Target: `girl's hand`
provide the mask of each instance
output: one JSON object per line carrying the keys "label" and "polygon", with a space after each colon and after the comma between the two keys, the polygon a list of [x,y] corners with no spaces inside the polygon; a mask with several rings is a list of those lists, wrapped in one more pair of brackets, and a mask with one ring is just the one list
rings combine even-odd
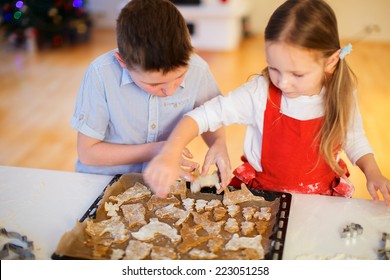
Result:
{"label": "girl's hand", "polygon": [[371,174],[368,176],[366,176],[367,180],[367,187],[368,191],[373,199],[375,200],[379,200],[378,191],[382,193],[384,200],[387,206],[390,206],[390,180],[385,177],[381,174],[379,173],[375,173],[377,174]]}
{"label": "girl's hand", "polygon": [[[189,169],[196,165],[186,158],[192,158],[192,155],[185,147],[189,142],[197,136],[198,132],[198,127],[196,122],[191,118],[185,115],[172,132],[159,154],[152,159],[144,172],[144,177],[145,181],[158,197],[166,197],[170,191],[171,187],[179,177],[184,178],[189,175]],[[187,168],[187,171],[180,167],[183,166]]]}
{"label": "girl's hand", "polygon": [[390,180],[383,176],[373,155],[374,154],[366,154],[357,160],[356,163],[366,176],[367,184],[367,189],[371,196],[375,200],[379,200],[378,191],[382,193],[384,200],[387,206],[390,206]]}
{"label": "girl's hand", "polygon": [[178,177],[180,173],[180,167],[179,160],[173,158],[168,154],[160,153],[150,162],[144,171],[143,176],[145,181],[156,195],[160,197],[167,197],[168,193],[170,192],[170,188]]}
{"label": "girl's hand", "polygon": [[204,163],[202,167],[201,176],[205,176],[208,172],[211,165],[215,164],[218,169],[222,187],[218,191],[218,193],[222,192],[226,186],[230,183],[232,176],[230,161],[225,143],[223,142],[215,142],[209,149],[205,157]]}
{"label": "girl's hand", "polygon": [[192,180],[192,176],[191,172],[200,165],[199,164],[188,159],[194,158],[187,148],[184,148],[181,155],[179,159],[175,159],[177,158],[171,154],[166,152],[162,152],[155,157],[148,165],[143,174],[145,180],[155,194],[160,197],[165,197],[170,193],[171,187],[175,182],[179,178],[184,178],[187,180]]}

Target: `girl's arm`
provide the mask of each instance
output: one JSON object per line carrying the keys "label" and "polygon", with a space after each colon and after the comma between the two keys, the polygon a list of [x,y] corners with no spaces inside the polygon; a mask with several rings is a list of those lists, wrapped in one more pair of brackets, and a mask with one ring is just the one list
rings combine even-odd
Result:
{"label": "girl's arm", "polygon": [[390,206],[390,180],[383,176],[378,166],[373,154],[367,154],[358,159],[356,163],[365,175],[367,180],[367,187],[368,191],[374,200],[378,200],[379,198],[378,194],[378,190],[381,192],[385,201],[386,205]]}
{"label": "girl's arm", "polygon": [[[259,76],[226,95],[228,96],[218,96],[208,101],[201,106],[188,113],[179,123],[172,132],[166,144],[162,149],[160,154],[155,157],[149,164],[144,173],[145,180],[157,195],[162,196],[166,196],[177,178],[182,178],[191,179],[190,173],[184,171],[179,167],[178,160],[180,150],[201,133],[210,148],[206,156],[202,171],[204,175],[211,164],[216,163],[220,172],[223,188],[227,185],[231,178],[231,169],[224,138],[220,134],[218,138],[214,136],[224,132],[219,128],[232,124],[255,124],[263,121],[256,118],[256,113],[265,109],[268,87],[268,82],[261,76]],[[207,131],[215,131],[212,139]]]}
{"label": "girl's arm", "polygon": [[146,182],[151,188],[155,194],[161,197],[166,197],[170,190],[170,186],[174,184],[177,178],[189,176],[187,174],[183,174],[184,171],[180,168],[180,160],[181,152],[185,146],[198,136],[198,131],[199,129],[197,123],[191,118],[185,115],[184,117],[173,130],[166,143],[161,150],[161,152],[151,160],[144,172],[144,178]]}

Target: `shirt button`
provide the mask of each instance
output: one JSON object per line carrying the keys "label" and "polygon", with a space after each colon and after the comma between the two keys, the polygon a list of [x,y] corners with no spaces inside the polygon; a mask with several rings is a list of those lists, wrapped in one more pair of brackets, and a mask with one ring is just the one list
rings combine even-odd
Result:
{"label": "shirt button", "polygon": [[82,114],[80,114],[78,118],[80,121],[84,119],[84,115]]}
{"label": "shirt button", "polygon": [[155,129],[157,127],[156,124],[152,124],[151,127],[151,129]]}

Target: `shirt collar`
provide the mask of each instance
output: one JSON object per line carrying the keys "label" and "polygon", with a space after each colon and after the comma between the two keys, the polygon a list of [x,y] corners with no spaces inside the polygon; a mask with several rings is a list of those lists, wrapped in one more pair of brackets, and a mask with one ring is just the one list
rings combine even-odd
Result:
{"label": "shirt collar", "polygon": [[134,82],[131,77],[128,71],[126,70],[128,69],[121,68],[122,70],[121,82],[121,86],[123,86],[127,84],[134,83]]}

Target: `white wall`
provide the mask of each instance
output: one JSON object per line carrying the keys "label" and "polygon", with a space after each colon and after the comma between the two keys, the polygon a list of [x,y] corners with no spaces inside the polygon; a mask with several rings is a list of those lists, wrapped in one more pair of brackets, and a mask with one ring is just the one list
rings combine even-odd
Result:
{"label": "white wall", "polygon": [[[340,38],[346,40],[350,39],[357,40],[363,39],[366,40],[385,41],[390,42],[390,0],[326,0],[334,10],[338,20]],[[267,22],[272,13],[285,0],[248,0],[251,2],[252,10],[251,18],[250,18],[252,29],[255,33],[262,33],[265,28]],[[379,27],[379,32],[375,30]]]}
{"label": "white wall", "polygon": [[116,22],[117,17],[120,11],[120,9],[124,4],[128,2],[128,0],[89,0],[87,6],[88,4],[88,9],[92,15],[94,22],[94,26],[100,28],[115,28]]}
{"label": "white wall", "polygon": [[[343,38],[352,38],[358,40],[364,38],[368,40],[374,40],[390,42],[390,0],[384,0],[329,0],[330,5],[333,7],[338,18],[340,35]],[[378,31],[372,32],[373,29]]]}
{"label": "white wall", "polygon": [[[340,35],[341,39],[365,40],[390,41],[390,0],[327,0],[334,10],[338,19]],[[117,16],[121,7],[128,0],[90,0],[88,3],[90,10],[94,16],[95,20],[95,26],[109,28],[114,28]],[[249,0],[251,8],[250,22],[253,33],[262,33],[270,16],[277,6],[284,2],[284,0]],[[218,0],[204,0],[211,2],[215,2]],[[380,32],[376,31],[378,26]]]}

